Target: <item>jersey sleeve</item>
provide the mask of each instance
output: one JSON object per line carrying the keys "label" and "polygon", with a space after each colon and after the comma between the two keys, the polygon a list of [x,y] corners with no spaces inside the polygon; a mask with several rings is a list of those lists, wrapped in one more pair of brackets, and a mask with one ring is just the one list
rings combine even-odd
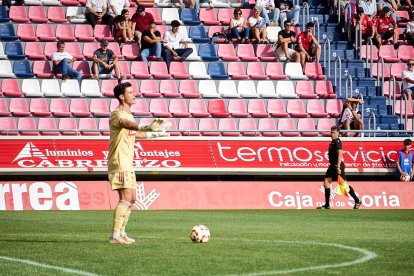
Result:
{"label": "jersey sleeve", "polygon": [[342,143],[340,139],[336,139],[334,142],[334,146],[336,151],[341,150],[342,150]]}

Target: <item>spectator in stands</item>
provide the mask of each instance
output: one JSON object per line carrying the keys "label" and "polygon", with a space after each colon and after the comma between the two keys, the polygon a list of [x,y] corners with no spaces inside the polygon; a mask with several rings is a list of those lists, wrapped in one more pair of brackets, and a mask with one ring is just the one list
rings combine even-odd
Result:
{"label": "spectator in stands", "polygon": [[306,31],[302,32],[298,35],[297,42],[296,50],[300,55],[300,61],[304,71],[306,61],[312,61],[314,57],[317,64],[320,61],[321,47],[313,33],[314,27],[314,23],[310,22],[306,26]]}
{"label": "spectator in stands", "polygon": [[[195,9],[197,13],[199,13],[200,5],[200,0],[178,0],[181,10],[182,9],[186,8],[186,4],[187,6],[187,8],[194,9]],[[212,2],[210,1],[206,1],[209,2],[210,6],[213,7]]]}
{"label": "spectator in stands", "polygon": [[247,20],[243,17],[242,16],[242,12],[240,8],[236,8],[234,11],[234,17],[230,21],[229,27],[231,32],[232,37],[237,39],[238,43],[250,43],[250,28],[247,27]]}
{"label": "spectator in stands", "polygon": [[62,41],[58,41],[57,44],[57,51],[52,53],[53,69],[54,73],[56,74],[61,73],[62,75],[62,80],[64,80],[72,77],[76,79],[79,83],[80,84],[81,83],[82,75],[81,73],[75,70],[70,67],[69,63],[72,63],[77,60],[69,53],[65,51],[65,43]]}
{"label": "spectator in stands", "polygon": [[12,5],[19,6],[24,5],[24,2],[26,1],[22,0],[15,0],[14,3],[15,4],[12,4],[12,0],[2,0],[2,4],[7,6],[10,10],[10,8]]}
{"label": "spectator in stands", "polygon": [[275,10],[275,5],[273,0],[257,0],[255,4],[261,8],[261,13],[260,15],[264,18],[267,25],[267,26],[271,25],[272,26],[276,25],[277,22],[277,25],[279,20],[280,10]]}
{"label": "spectator in stands", "polygon": [[397,179],[401,179],[402,174],[403,175],[409,175],[411,180],[413,178],[414,168],[414,164],[413,159],[414,155],[412,150],[411,149],[412,143],[411,139],[405,139],[403,143],[404,147],[400,150],[398,150],[394,158],[395,159],[396,167],[396,175]]}
{"label": "spectator in stands", "polygon": [[[362,104],[365,102],[361,99],[353,98],[347,98],[345,101],[340,120],[339,125],[340,128],[344,130],[363,130],[364,128],[364,124],[361,118],[360,114],[358,114],[357,110],[356,112],[358,104]],[[353,133],[349,133],[345,132],[344,131],[343,136],[354,137],[359,136],[359,133],[355,132]]]}
{"label": "spectator in stands", "polygon": [[99,74],[111,74],[113,70],[114,70],[117,77],[118,81],[122,80],[119,67],[118,58],[114,52],[110,49],[107,48],[109,44],[107,39],[103,39],[100,44],[100,48],[94,52],[92,60],[93,60],[92,71],[95,79],[99,79]]}
{"label": "spectator in stands", "polygon": [[396,22],[400,21],[399,20],[399,18],[395,15],[394,11],[398,10],[397,2],[394,0],[378,0],[377,3],[377,12],[380,13],[384,7],[388,7],[390,10],[390,15],[394,20]]}
{"label": "spectator in stands", "polygon": [[360,8],[361,6],[364,10],[364,14],[365,14],[370,17],[370,18],[372,21],[377,14],[377,5],[376,0],[360,0],[359,5]]}
{"label": "spectator in stands", "polygon": [[292,22],[288,20],[284,22],[284,29],[279,32],[278,35],[278,41],[273,45],[277,47],[275,51],[275,56],[281,58],[281,57],[285,57],[286,58],[286,62],[290,62],[291,58],[295,62],[299,62],[300,60],[300,54],[291,48],[291,47],[295,40],[296,34],[296,33],[290,30],[292,26]]}
{"label": "spectator in stands", "polygon": [[105,21],[106,18],[106,20],[110,20],[112,19],[107,17],[111,17],[107,14],[107,1],[105,0],[87,0],[86,3],[85,8],[86,6],[86,12],[85,17],[90,25],[91,25],[93,29],[97,23],[97,21],[101,19]]}
{"label": "spectator in stands", "polygon": [[155,22],[151,22],[149,27],[147,30],[142,33],[141,44],[141,56],[142,60],[146,62],[148,65],[148,56],[151,55],[155,55],[157,60],[159,61],[163,61],[163,58],[161,57],[162,53],[162,42],[166,42],[165,40],[161,38],[161,34],[157,29],[156,31],[156,26]]}
{"label": "spectator in stands", "polygon": [[[398,31],[398,27],[396,23],[393,18],[389,15],[390,10],[388,7],[384,7],[380,14],[374,20],[374,25],[376,28],[376,41],[379,48],[382,44],[382,40],[387,40],[392,37],[394,45],[397,47]],[[392,29],[390,29],[390,26],[392,26]]]}
{"label": "spectator in stands", "polygon": [[278,9],[280,13],[280,25],[283,30],[284,26],[284,23],[286,20],[293,21],[293,25],[297,26],[299,24],[300,6],[298,5],[293,5],[293,2],[289,0],[274,0],[275,2],[276,10]]}
{"label": "spectator in stands", "polygon": [[357,8],[357,13],[353,16],[351,26],[352,33],[351,31],[352,38],[353,42],[355,39],[356,29],[358,25],[359,24],[361,28],[362,35],[362,39],[366,39],[369,38],[372,40],[376,33],[376,31],[372,21],[368,16],[364,14],[364,10],[361,6]]}
{"label": "spectator in stands", "polygon": [[410,20],[407,24],[405,31],[405,38],[408,44],[413,45],[414,45],[414,13],[411,13],[410,16]]}
{"label": "spectator in stands", "polygon": [[[164,47],[164,58],[167,64],[168,69],[169,67],[172,56],[175,61],[183,61],[193,52],[193,48],[188,48],[188,37],[183,35],[179,30],[180,22],[174,19],[171,23],[171,30],[164,33],[164,38],[165,42]],[[183,47],[180,46],[182,43]]]}
{"label": "spectator in stands", "polygon": [[109,25],[110,26],[110,30],[113,31],[114,19],[119,15],[121,15],[122,10],[127,9],[128,9],[130,5],[128,0],[109,0],[108,5],[108,9],[107,14],[110,16],[105,23]]}
{"label": "spectator in stands", "polygon": [[407,69],[402,72],[402,76],[403,92],[404,93],[407,95],[407,100],[411,102],[412,100],[412,95],[414,91],[414,59],[410,59],[407,63]]}
{"label": "spectator in stands", "polygon": [[133,34],[132,29],[132,22],[129,18],[129,11],[128,9],[124,9],[123,11],[122,9],[121,15],[116,16],[114,21],[115,27],[115,32],[114,34],[115,38],[121,42],[129,43],[134,42]]}
{"label": "spectator in stands", "polygon": [[154,18],[152,14],[145,11],[145,7],[141,5],[139,7],[138,5],[136,12],[132,17],[131,22],[132,20],[132,30],[135,38],[137,42],[138,47],[141,48],[141,36],[143,31],[147,30],[151,22],[154,22]]}
{"label": "spectator in stands", "polygon": [[258,6],[253,7],[253,16],[248,19],[249,27],[252,34],[252,39],[256,39],[259,43],[268,43],[267,36],[266,23],[264,19],[260,16],[261,10],[262,9]]}

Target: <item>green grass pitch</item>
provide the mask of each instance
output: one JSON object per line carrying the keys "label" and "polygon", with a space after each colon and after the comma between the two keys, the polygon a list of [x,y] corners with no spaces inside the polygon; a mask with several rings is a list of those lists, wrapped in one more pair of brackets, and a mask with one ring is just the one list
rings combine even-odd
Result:
{"label": "green grass pitch", "polygon": [[[261,210],[213,211],[136,211],[132,213],[128,228],[129,234],[138,241],[132,245],[114,245],[108,243],[112,222],[112,211],[86,211],[0,212],[0,275],[188,275],[273,275],[287,273],[298,275],[344,274],[349,275],[414,275],[414,210],[362,210]],[[212,237],[207,244],[193,244],[189,238],[189,231],[195,224],[203,224],[210,228]]]}

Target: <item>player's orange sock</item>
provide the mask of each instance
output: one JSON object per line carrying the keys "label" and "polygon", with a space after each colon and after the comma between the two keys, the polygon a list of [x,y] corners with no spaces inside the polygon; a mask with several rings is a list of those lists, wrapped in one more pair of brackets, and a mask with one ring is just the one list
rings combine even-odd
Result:
{"label": "player's orange sock", "polygon": [[119,234],[127,214],[128,209],[130,205],[128,201],[119,201],[119,202],[116,208],[115,207],[114,217],[113,228],[113,232],[112,237],[115,238],[119,237]]}

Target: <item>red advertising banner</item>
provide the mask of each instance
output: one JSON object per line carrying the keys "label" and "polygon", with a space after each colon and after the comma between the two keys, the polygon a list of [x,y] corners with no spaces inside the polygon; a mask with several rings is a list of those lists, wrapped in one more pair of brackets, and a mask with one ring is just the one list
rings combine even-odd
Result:
{"label": "red advertising banner", "polygon": [[[215,174],[219,172],[233,172],[248,173],[253,172],[304,174],[324,172],[328,165],[327,151],[330,139],[321,139],[301,141],[297,140],[205,140],[184,140],[173,138],[161,140],[138,140],[135,144],[135,166],[138,172],[146,172],[151,171],[184,173],[201,172]],[[107,169],[108,139],[101,139],[12,139],[0,139],[0,173],[23,172],[41,173],[48,172],[89,172],[94,171],[105,173]],[[402,140],[379,140],[358,138],[359,140],[343,139],[344,159],[347,168],[347,172],[356,173],[368,172],[385,174],[393,171],[395,167],[394,158],[396,151],[402,147]]]}
{"label": "red advertising banner", "polygon": [[[220,182],[138,182],[137,185],[135,206],[137,210],[163,210],[172,209],[176,210],[191,209],[314,209],[324,203],[324,189],[321,182]],[[5,210],[103,210],[114,209],[118,200],[117,193],[110,190],[109,183],[105,181],[93,182],[80,181],[66,182],[51,182],[0,182],[0,211]],[[351,182],[353,187],[363,202],[361,209],[414,209],[414,182]],[[354,204],[353,200],[335,193],[336,183],[333,183],[331,191],[331,207],[337,209],[352,209]]]}

